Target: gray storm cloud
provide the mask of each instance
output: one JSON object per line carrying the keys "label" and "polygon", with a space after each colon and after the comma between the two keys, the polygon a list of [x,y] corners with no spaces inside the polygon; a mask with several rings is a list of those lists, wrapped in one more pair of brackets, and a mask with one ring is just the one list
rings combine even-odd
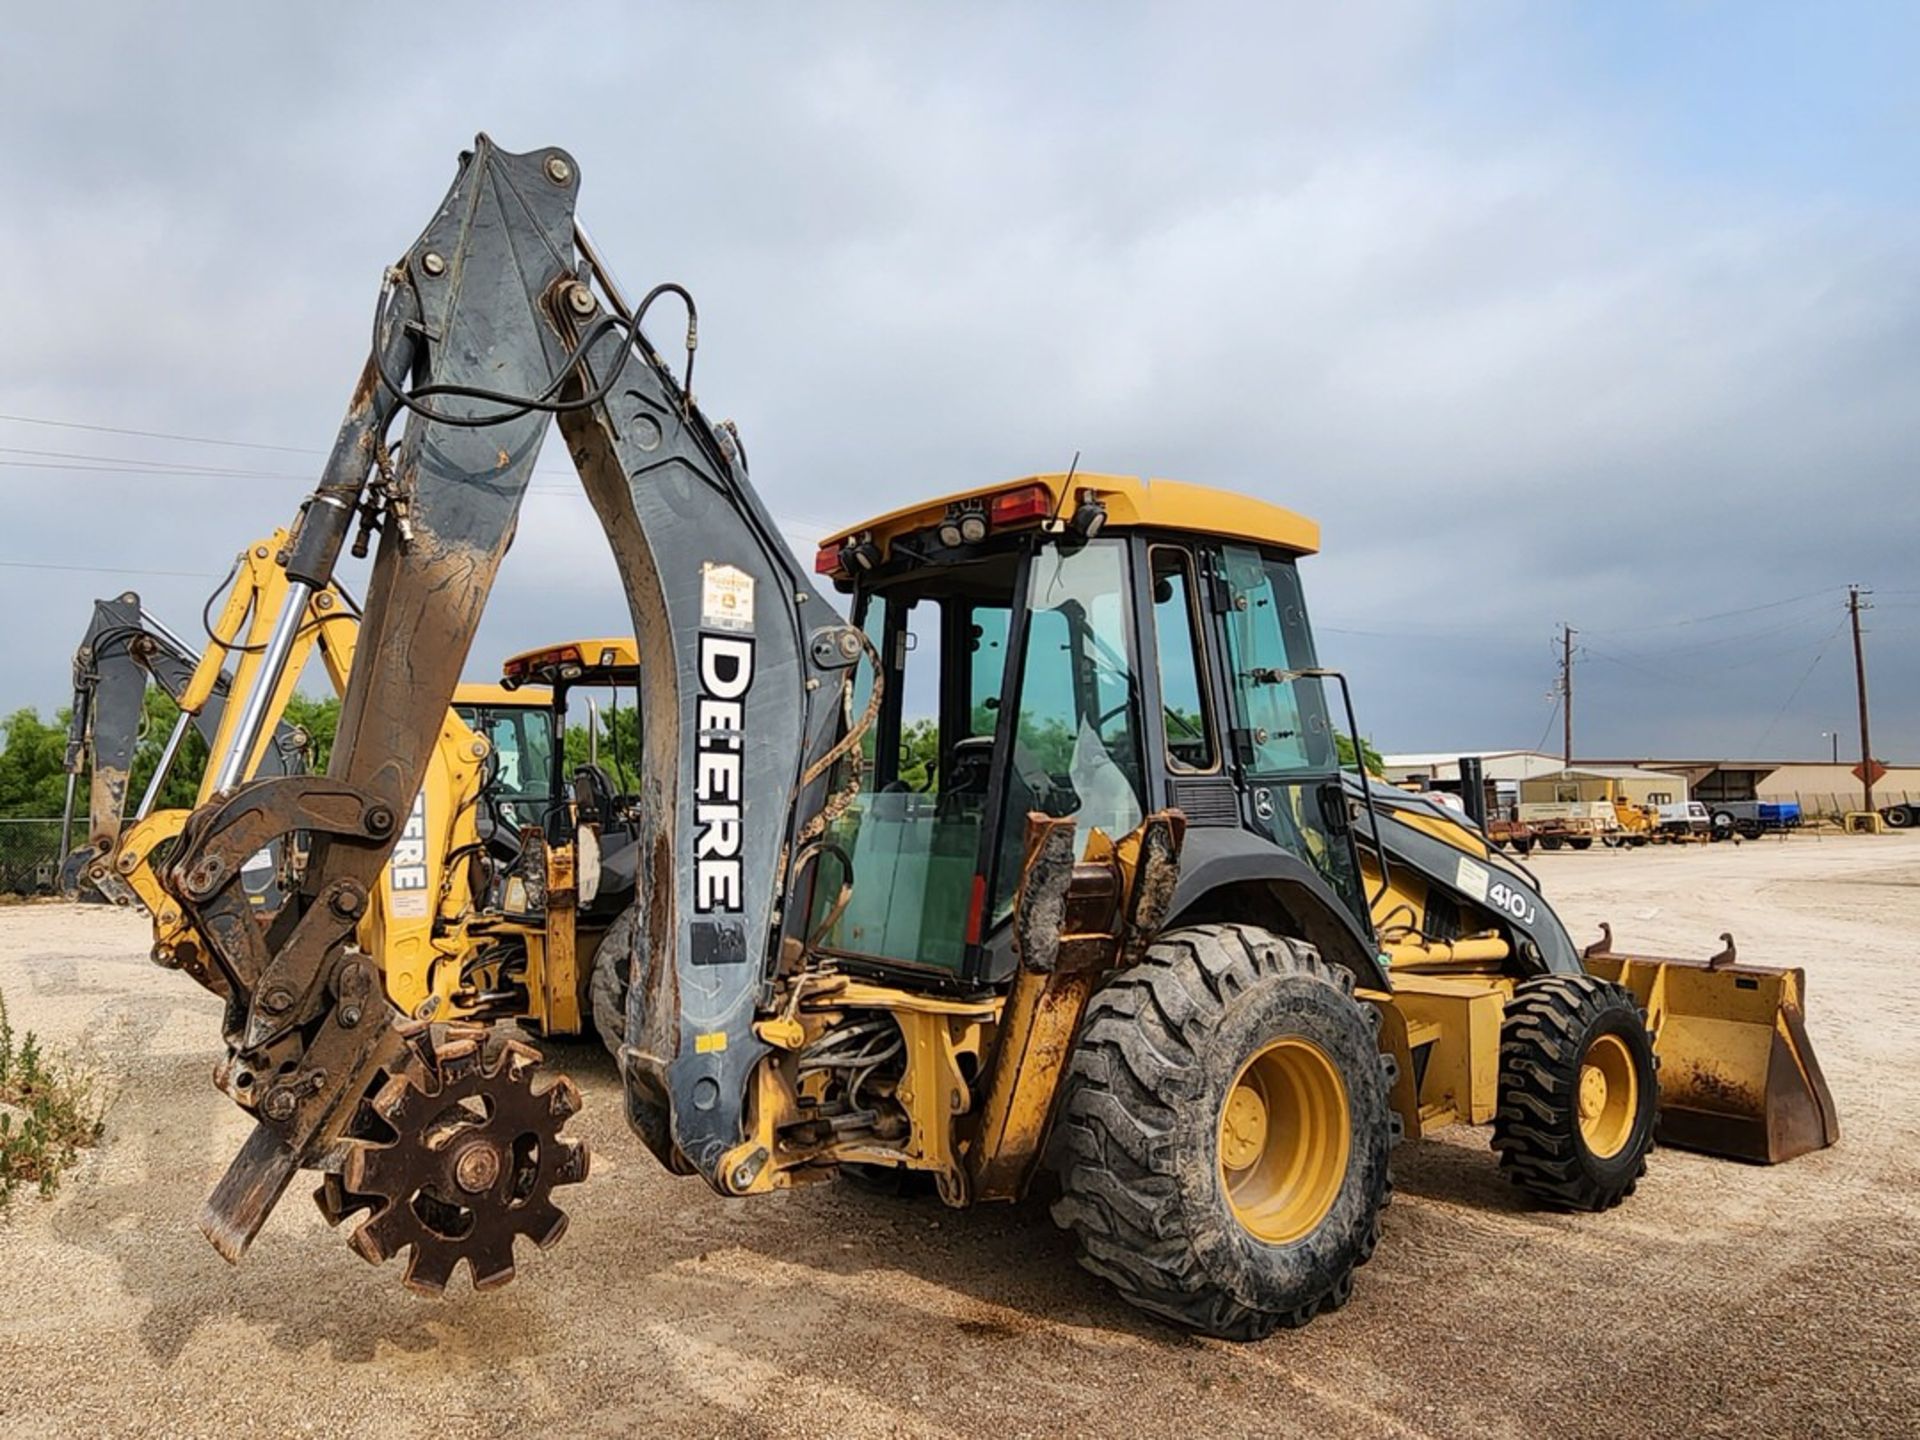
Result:
{"label": "gray storm cloud", "polygon": [[[1876,735],[1888,759],[1920,756],[1920,501],[1913,500],[1920,294],[1913,191],[1846,176],[1827,183],[1757,162],[1783,135],[1751,134],[1752,165],[1674,160],[1711,112],[1650,108],[1521,11],[1378,8],[866,7],[470,7],[427,24],[388,7],[201,7],[185,15],[135,6],[12,17],[0,69],[7,167],[0,179],[0,413],[0,579],[0,708],[58,705],[90,597],[132,586],[183,630],[241,542],[292,518],[360,367],[380,268],[413,238],[474,130],[514,148],[564,144],[583,164],[583,213],[630,283],[675,277],[701,297],[701,400],[746,431],[758,481],[795,542],[911,497],[1067,464],[1244,488],[1320,519],[1327,551],[1307,572],[1325,658],[1353,671],[1364,725],[1386,749],[1533,744],[1548,724],[1551,632],[1564,619],[1583,630],[1581,749],[1597,753],[1816,754],[1853,713],[1841,608],[1846,582],[1873,584]],[[473,674],[510,649],[623,624],[618,579],[554,443],[477,644]],[[284,449],[219,447],[24,423],[28,418],[231,439]]]}

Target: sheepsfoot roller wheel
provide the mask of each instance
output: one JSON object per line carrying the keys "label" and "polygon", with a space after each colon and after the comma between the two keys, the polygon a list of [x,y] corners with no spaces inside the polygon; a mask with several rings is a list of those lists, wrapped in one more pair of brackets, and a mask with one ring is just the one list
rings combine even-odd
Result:
{"label": "sheepsfoot roller wheel", "polygon": [[439,1295],[462,1260],[468,1264],[475,1290],[493,1289],[514,1278],[514,1238],[527,1235],[543,1250],[558,1242],[567,1227],[567,1216],[552,1202],[553,1189],[585,1180],[590,1162],[586,1144],[561,1138],[561,1129],[582,1103],[573,1082],[559,1076],[537,1091],[532,1083],[542,1058],[530,1046],[510,1040],[489,1045],[481,1027],[461,1026],[415,1036],[410,1062],[365,1102],[357,1129],[365,1136],[348,1140],[341,1169],[327,1177],[315,1199],[332,1225],[364,1209],[371,1212],[348,1236],[350,1247],[373,1264],[409,1250],[403,1283],[421,1293]]}
{"label": "sheepsfoot roller wheel", "polygon": [[1353,999],[1350,976],[1323,963],[1312,948],[1249,926],[1209,925],[1166,932],[1136,965],[1119,972],[1092,997],[1063,1082],[1051,1156],[1063,1189],[1053,1215],[1078,1240],[1081,1263],[1146,1311],[1223,1339],[1257,1339],[1345,1304],[1356,1268],[1371,1255],[1389,1186],[1388,1153],[1397,1132],[1389,1103],[1395,1063],[1377,1050],[1375,1011]]}
{"label": "sheepsfoot roller wheel", "polygon": [[1652,1147],[1658,1103],[1657,1063],[1644,1013],[1629,989],[1585,974],[1536,977],[1517,986],[1503,1018],[1493,1145],[1512,1181],[1539,1199],[1558,1208],[1597,1211],[1613,1207],[1634,1191]]}

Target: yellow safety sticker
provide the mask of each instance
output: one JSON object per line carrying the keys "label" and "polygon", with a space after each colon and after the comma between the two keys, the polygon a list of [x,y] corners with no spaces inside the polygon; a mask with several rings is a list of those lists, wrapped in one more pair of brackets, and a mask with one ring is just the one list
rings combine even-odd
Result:
{"label": "yellow safety sticker", "polygon": [[695,1041],[697,1053],[710,1053],[724,1051],[727,1047],[727,1031],[699,1033]]}

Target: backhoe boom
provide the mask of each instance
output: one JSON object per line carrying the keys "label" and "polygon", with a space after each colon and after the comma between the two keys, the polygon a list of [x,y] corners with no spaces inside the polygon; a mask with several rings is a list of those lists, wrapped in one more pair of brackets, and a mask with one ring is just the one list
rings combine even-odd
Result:
{"label": "backhoe boom", "polygon": [[[752,1064],[767,1049],[754,1033],[755,1004],[806,917],[786,901],[793,876],[817,857],[847,682],[863,643],[814,592],[752,492],[735,440],[708,422],[638,332],[658,288],[630,313],[606,274],[582,257],[573,216],[578,167],[563,151],[508,155],[481,136],[429,226],[387,277],[373,347],[319,485],[304,508],[285,563],[290,595],[262,659],[254,694],[278,687],[308,595],[326,588],[356,513],[382,530],[328,775],[233,785],[193,816],[165,881],[208,938],[231,992],[222,1087],[257,1119],[257,1130],[209,1202],[202,1225],[230,1259],[244,1251],[298,1167],[329,1171],[322,1202],[333,1218],[372,1208],[355,1242],[376,1257],[412,1245],[409,1280],[431,1290],[464,1257],[477,1277],[510,1275],[511,1234],[558,1238],[547,1191],[585,1174],[584,1151],[556,1139],[572,1100],[564,1081],[547,1091],[553,1131],[528,1173],[501,1190],[513,1157],[476,1136],[468,1167],[452,1178],[473,1214],[420,1235],[396,1217],[442,1155],[421,1153],[407,1167],[369,1137],[413,1095],[475,1083],[503,1113],[525,1082],[526,1056],[478,1057],[474,1037],[404,1021],[387,1003],[353,930],[419,786],[553,413],[612,542],[649,672],[642,703],[641,919],[623,1059],[632,1121],[661,1157],[733,1189],[750,1184],[757,1165],[720,1166],[743,1136]],[[266,837],[299,829],[314,837],[299,896],[267,927],[245,911],[237,864]],[[261,718],[248,711],[227,744],[233,756],[254,745]],[[390,453],[384,435],[404,409],[405,437]]]}

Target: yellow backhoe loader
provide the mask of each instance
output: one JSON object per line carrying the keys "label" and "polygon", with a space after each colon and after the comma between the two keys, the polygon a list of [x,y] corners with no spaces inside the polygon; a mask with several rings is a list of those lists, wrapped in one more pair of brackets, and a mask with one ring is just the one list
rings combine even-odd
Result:
{"label": "yellow backhoe loader", "polygon": [[[1054,473],[913,504],[829,539],[812,567],[849,600],[846,620],[786,548],[749,479],[741,437],[693,401],[693,300],[674,284],[627,298],[574,214],[581,169],[564,150],[509,154],[480,137],[420,236],[385,274],[367,359],[321,481],[286,552],[289,595],[267,638],[261,685],[277,686],[312,596],[324,593],[356,510],[382,527],[360,642],[327,775],[255,779],[196,810],[164,875],[230,995],[220,1085],[255,1125],[200,1217],[220,1253],[238,1259],[300,1169],[319,1171],[322,1210],[370,1261],[406,1253],[406,1283],[437,1292],[463,1262],[480,1289],[512,1278],[516,1237],[551,1245],[566,1227],[555,1194],[587,1177],[586,1147],[563,1133],[580,1097],[564,1078],[540,1086],[535,1053],[469,1026],[425,1025],[391,1006],[358,924],[423,778],[546,431],[555,420],[608,538],[628,596],[641,679],[634,901],[598,948],[617,990],[625,1118],[662,1164],[732,1197],[760,1194],[866,1166],[920,1173],[954,1206],[1017,1197],[1047,1168],[1083,1263],[1142,1309],[1212,1335],[1253,1338],[1342,1305],[1375,1245],[1391,1146],[1402,1129],[1486,1119],[1512,1176],[1548,1204],[1603,1209],[1640,1177],[1661,1106],[1655,1049],[1696,1041],[1714,1063],[1740,1064],[1704,1027],[1729,1020],[1727,997],[1768,996],[1764,973],[1576,953],[1475,836],[1341,775],[1334,720],[1360,735],[1342,680],[1317,662],[1297,564],[1319,546],[1312,522],[1262,501],[1171,481]],[[269,927],[246,905],[237,867],[270,836],[312,837],[286,916]],[[686,369],[676,376],[642,330],[662,302],[686,308]],[[1778,1070],[1779,1088],[1819,1089],[1803,1043]]]}
{"label": "yellow backhoe loader", "polygon": [[[547,762],[561,751],[552,705],[544,688],[462,683],[456,690],[423,780],[361,926],[361,943],[380,956],[388,999],[408,1016],[516,1020],[548,1035],[579,1034],[587,994],[570,961],[553,974],[546,947],[503,944],[497,897],[518,861],[523,826],[536,838],[560,791]],[[286,574],[277,562],[290,537],[281,530],[242,549],[205,651],[196,657],[128,597],[99,608],[83,654],[93,675],[111,644],[137,652],[142,668],[169,685],[181,714],[134,822],[121,829],[115,797],[124,790],[124,766],[94,764],[90,869],[110,894],[143,904],[153,919],[155,960],[212,983],[204,964],[205,943],[160,883],[157,872],[192,812],[150,808],[188,725],[203,722],[211,757],[198,789],[201,804],[210,800],[250,699],[257,691],[265,639],[286,600]],[[264,740],[238,762],[244,780],[270,761],[274,773],[297,773],[304,739],[281,722],[287,700],[315,648],[337,693],[345,693],[360,629],[356,608],[337,585],[313,594],[274,692],[264,699]],[[248,864],[255,908],[277,911],[283,851],[276,843]],[[538,936],[551,929],[570,936],[571,914],[524,914],[514,923]],[[96,705],[76,709],[76,730],[97,754]],[[128,600],[145,627],[126,643]]]}

